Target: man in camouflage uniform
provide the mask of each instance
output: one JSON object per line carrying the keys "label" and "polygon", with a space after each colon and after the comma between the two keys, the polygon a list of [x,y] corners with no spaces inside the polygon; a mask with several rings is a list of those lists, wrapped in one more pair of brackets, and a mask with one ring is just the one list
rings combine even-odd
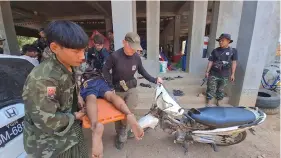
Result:
{"label": "man in camouflage uniform", "polygon": [[[234,48],[232,48],[228,45],[234,41],[230,39],[232,38],[230,34],[221,34],[221,35],[217,40],[219,43],[220,47],[217,48],[213,50],[209,58],[209,61],[205,76],[208,78],[207,86],[206,99],[207,106],[209,106],[211,101],[213,97],[216,97],[217,101],[217,105],[221,105],[220,101],[224,98],[224,88],[228,85],[229,75],[232,82],[235,80],[235,72],[237,63],[236,62],[238,58],[237,50]],[[231,71],[231,76],[230,74]]]}
{"label": "man in camouflage uniform", "polygon": [[24,133],[24,148],[30,158],[51,158],[55,157],[64,158],[84,158],[88,157],[87,149],[84,143],[82,129],[80,119],[86,114],[81,110],[79,110],[78,104],[83,105],[84,103],[82,97],[78,96],[79,92],[77,85],[74,68],[80,65],[85,60],[84,53],[85,49],[88,43],[88,37],[81,27],[74,23],[69,21],[55,21],[50,23],[46,29],[46,35],[50,49],[53,53],[49,59],[33,69],[26,81],[23,91],[23,99],[25,104]]}
{"label": "man in camouflage uniform", "polygon": [[52,56],[52,53],[49,47],[46,47],[43,52],[41,56],[41,61],[39,62],[42,62],[48,59]]}

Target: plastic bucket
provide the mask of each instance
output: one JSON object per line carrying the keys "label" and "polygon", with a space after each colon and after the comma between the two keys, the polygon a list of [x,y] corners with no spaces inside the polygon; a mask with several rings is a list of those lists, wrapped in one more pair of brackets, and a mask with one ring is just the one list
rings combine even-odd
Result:
{"label": "plastic bucket", "polygon": [[160,65],[160,73],[166,73],[167,71],[167,66],[168,62],[166,61],[159,61]]}

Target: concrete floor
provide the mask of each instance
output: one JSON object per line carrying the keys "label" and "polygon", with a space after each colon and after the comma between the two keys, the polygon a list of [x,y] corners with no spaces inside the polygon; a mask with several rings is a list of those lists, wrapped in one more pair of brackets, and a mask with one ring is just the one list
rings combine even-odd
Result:
{"label": "concrete floor", "polygon": [[[268,117],[264,124],[256,128],[256,136],[253,136],[249,131],[246,140],[239,144],[227,147],[219,147],[219,152],[214,152],[210,146],[205,144],[195,143],[190,146],[188,155],[184,155],[184,149],[179,145],[173,143],[173,137],[165,133],[160,129],[152,130],[147,133],[142,141],[129,140],[122,151],[117,150],[114,146],[114,137],[115,135],[114,124],[109,124],[105,126],[105,132],[103,137],[104,147],[104,158],[184,158],[219,158],[262,158],[261,156],[268,158],[275,158],[279,157],[280,151],[280,118],[278,114],[274,116],[268,116]],[[171,72],[167,74],[161,74],[160,76],[170,77],[183,76],[184,78],[165,82],[164,84],[168,91],[172,92],[173,89],[180,89],[186,94],[181,97],[175,97],[183,108],[204,107],[204,96],[196,96],[205,90],[206,86],[201,87],[202,80],[203,76],[193,76],[186,73],[176,72]],[[146,88],[138,87],[139,95],[139,103],[136,112],[139,116],[145,114],[148,110],[153,102],[154,88]],[[91,135],[89,130],[85,130],[85,137],[88,144],[90,146]],[[148,83],[144,79],[140,79],[137,83]],[[229,105],[227,96],[224,101],[224,105]]]}
{"label": "concrete floor", "polygon": [[[155,130],[151,130],[147,132],[143,140],[139,141],[139,142],[133,139],[128,141],[123,150],[119,151],[114,146],[114,137],[115,135],[114,124],[109,124],[105,126],[105,132],[103,137],[104,149],[104,158],[280,158],[280,117],[276,115],[274,116],[268,116],[268,117],[264,124],[256,128],[256,136],[252,135],[251,133],[247,131],[247,136],[246,140],[236,145],[225,147],[218,147],[219,152],[214,152],[210,146],[205,144],[195,143],[190,145],[189,152],[187,155],[184,155],[184,151],[182,147],[178,144],[173,144],[173,137],[172,137],[165,133],[160,129]],[[91,136],[88,130],[84,130],[86,140],[89,147],[90,143]]]}

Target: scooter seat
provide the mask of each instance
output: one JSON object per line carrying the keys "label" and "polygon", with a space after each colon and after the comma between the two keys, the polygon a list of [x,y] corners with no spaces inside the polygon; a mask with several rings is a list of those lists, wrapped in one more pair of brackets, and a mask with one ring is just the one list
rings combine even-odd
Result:
{"label": "scooter seat", "polygon": [[196,110],[196,112],[189,111],[189,113],[190,117],[194,119],[196,121],[205,125],[216,128],[223,128],[242,125],[250,123],[256,120],[256,118],[255,114],[251,111],[241,107],[203,107],[205,108],[200,108]]}

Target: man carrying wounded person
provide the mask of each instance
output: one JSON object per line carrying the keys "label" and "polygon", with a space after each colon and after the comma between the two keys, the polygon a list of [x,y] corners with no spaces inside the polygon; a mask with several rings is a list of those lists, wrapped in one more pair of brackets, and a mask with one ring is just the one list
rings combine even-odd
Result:
{"label": "man carrying wounded person", "polygon": [[[96,102],[97,98],[103,98],[110,102],[119,110],[126,115],[126,121],[130,126],[137,140],[141,140],[144,135],[143,129],[139,126],[135,117],[133,113],[129,109],[122,98],[115,94],[113,90],[109,87],[107,83],[103,78],[101,71],[102,66],[99,64],[95,64],[96,62],[100,63],[104,63],[104,61],[96,61],[103,58],[93,58],[93,61],[88,63],[92,63],[85,71],[82,75],[81,87],[81,91],[80,93],[82,97],[86,103],[86,111],[89,119],[91,123],[91,129],[97,132],[93,132],[92,137],[93,135],[92,142],[92,158],[96,157],[98,158],[102,157],[103,153],[102,135],[103,131],[103,125],[100,123],[98,123],[98,115],[97,106]],[[104,57],[103,60],[107,60]]]}

